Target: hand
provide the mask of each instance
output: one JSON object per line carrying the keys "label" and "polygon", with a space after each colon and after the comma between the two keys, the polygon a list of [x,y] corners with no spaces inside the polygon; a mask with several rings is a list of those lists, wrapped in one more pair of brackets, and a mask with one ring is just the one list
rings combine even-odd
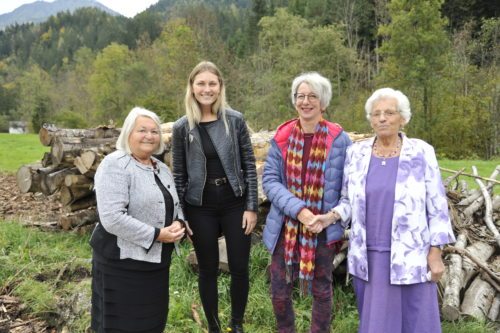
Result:
{"label": "hand", "polygon": [[319,233],[330,225],[336,223],[336,221],[340,219],[340,217],[338,213],[334,211],[331,211],[325,214],[316,215],[306,227],[309,231],[315,233]]}
{"label": "hand", "polygon": [[160,229],[160,233],[157,238],[156,240],[163,243],[172,243],[182,239],[184,237],[185,233],[185,229],[179,221],[174,221],[172,224],[166,227]]}
{"label": "hand", "polygon": [[431,274],[431,281],[436,282],[438,282],[441,278],[445,270],[445,268],[444,264],[442,260],[441,251],[441,249],[436,247],[430,247],[430,249],[427,258],[428,267],[429,267]]}
{"label": "hand", "polygon": [[247,235],[251,234],[256,225],[257,221],[257,216],[256,212],[252,211],[246,211],[243,213],[242,224],[242,228],[245,229],[245,235]]}
{"label": "hand", "polygon": [[315,216],[308,208],[303,208],[299,213],[297,217],[297,220],[306,226],[306,227],[311,224]]}

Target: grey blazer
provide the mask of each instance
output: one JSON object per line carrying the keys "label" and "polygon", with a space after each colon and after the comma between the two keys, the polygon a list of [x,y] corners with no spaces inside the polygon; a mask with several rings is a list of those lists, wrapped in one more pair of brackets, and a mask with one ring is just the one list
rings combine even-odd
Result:
{"label": "grey blazer", "polygon": [[[117,245],[120,250],[120,259],[128,258],[155,263],[160,263],[161,257],[162,243],[156,241],[148,252],[148,249],[153,242],[155,227],[160,228],[164,227],[166,213],[165,208],[164,198],[155,181],[153,168],[139,163],[124,151],[117,150],[105,157],[98,167],[94,180],[98,211],[101,224],[107,232],[117,236]],[[185,220],[181,209],[179,209],[179,201],[172,174],[166,165],[153,157],[159,168],[158,175],[162,183],[172,196],[174,204],[174,211],[173,218]]]}

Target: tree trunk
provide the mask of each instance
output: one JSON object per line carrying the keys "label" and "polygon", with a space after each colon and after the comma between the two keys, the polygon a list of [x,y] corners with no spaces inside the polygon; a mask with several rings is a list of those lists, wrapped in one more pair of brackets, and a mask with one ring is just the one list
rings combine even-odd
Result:
{"label": "tree trunk", "polygon": [[48,146],[52,145],[56,137],[75,138],[117,138],[120,133],[120,129],[106,127],[102,127],[91,129],[61,129],[54,127],[49,126],[45,126],[40,129],[39,133],[39,137],[40,141],[44,146]]}
{"label": "tree trunk", "polygon": [[[461,286],[462,258],[460,254],[451,254],[449,260],[447,280],[442,305],[442,314],[443,318],[449,321],[454,321],[459,319],[460,315],[460,294]],[[457,237],[457,241],[454,246],[458,248],[464,249],[467,243],[466,235],[461,234]]]}
{"label": "tree trunk", "polygon": [[51,156],[54,164],[61,164],[63,161],[68,164],[73,164],[76,157],[80,156],[84,150],[93,151],[97,153],[108,154],[115,150],[116,138],[89,139],[83,138],[71,138],[71,140],[64,139],[60,137],[56,137],[51,147]]}
{"label": "tree trunk", "polygon": [[33,192],[33,193],[41,191],[41,183],[40,185],[41,180],[40,176],[37,171],[39,169],[43,166],[39,162],[34,164],[30,164],[21,166],[18,170],[16,174],[17,185],[22,193]]}

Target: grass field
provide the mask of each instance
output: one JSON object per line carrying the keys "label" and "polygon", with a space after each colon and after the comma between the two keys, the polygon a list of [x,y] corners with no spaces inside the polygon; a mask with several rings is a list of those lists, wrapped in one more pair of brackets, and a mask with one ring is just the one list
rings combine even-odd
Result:
{"label": "grass field", "polygon": [[[22,298],[30,311],[45,319],[52,325],[59,325],[64,318],[69,332],[84,332],[89,323],[90,317],[88,310],[90,287],[89,279],[81,279],[90,275],[90,266],[91,250],[88,244],[88,236],[81,236],[70,233],[49,233],[25,228],[14,222],[0,221],[0,289]],[[198,294],[196,273],[191,270],[185,259],[191,247],[185,241],[181,247],[181,257],[174,256],[170,272],[170,307],[168,323],[165,332],[180,333],[202,333],[200,326],[193,320],[192,307],[194,305],[203,322],[203,312]],[[252,247],[250,273],[251,288],[245,319],[246,332],[261,333],[275,333],[275,322],[269,292],[266,270],[269,260],[269,255],[260,242]],[[343,277],[339,277],[334,290],[334,318],[331,332],[340,333],[352,333],[357,331],[357,314],[354,297],[351,286],[345,286]],[[493,325],[474,321],[461,321],[456,323],[442,322],[443,333],[495,333]],[[219,279],[219,311],[221,322],[227,325],[230,319],[229,276],[222,273]],[[300,298],[296,291],[295,300],[296,323],[298,332],[306,332],[309,325],[311,306],[311,298]],[[75,317],[60,317],[61,309],[75,308],[76,295],[82,310]]]}
{"label": "grass field", "polygon": [[41,159],[44,153],[49,151],[51,147],[46,147],[41,144],[37,134],[12,134],[0,133],[0,172],[16,172],[21,165],[32,163]]}
{"label": "grass field", "polygon": [[[81,279],[89,275],[91,250],[88,244],[88,235],[81,236],[70,233],[49,233],[23,227],[19,224],[0,220],[0,291],[7,291],[20,297],[27,306],[29,311],[44,318],[54,325],[59,324],[61,310],[74,305],[75,293],[88,302],[88,294],[90,290],[89,279]],[[169,320],[165,332],[184,333],[202,333],[201,327],[193,321],[192,305],[197,306],[197,310],[203,322],[203,312],[198,294],[196,273],[191,270],[184,259],[189,252],[190,246],[185,242],[182,247],[180,257],[174,256],[171,269],[170,302]],[[252,247],[250,273],[251,289],[246,314],[245,328],[247,332],[264,333],[274,332],[275,323],[269,293],[269,286],[266,274],[266,269],[269,262],[269,255],[260,243]],[[0,172],[14,172],[23,164],[39,160],[48,149],[40,144],[36,135],[16,135],[0,134]],[[343,278],[338,279],[334,292],[334,318],[332,332],[341,333],[351,333],[357,330],[357,312],[353,293],[350,285],[346,286]],[[494,333],[495,329],[492,325],[475,321],[462,321],[455,323],[443,322],[443,333]],[[456,170],[466,166],[466,172],[470,172],[470,165],[477,165],[482,176],[489,176],[496,165],[500,164],[500,159],[489,161],[440,161],[440,166]],[[219,280],[219,309],[221,321],[226,324],[230,321],[229,278],[226,274],[222,274]],[[309,325],[311,306],[311,298],[301,298],[295,295],[296,324],[299,332],[306,332]],[[76,318],[66,320],[70,332],[84,332],[90,320],[88,311],[80,313]],[[451,175],[443,173],[444,178]],[[58,278],[61,272],[65,273]]]}

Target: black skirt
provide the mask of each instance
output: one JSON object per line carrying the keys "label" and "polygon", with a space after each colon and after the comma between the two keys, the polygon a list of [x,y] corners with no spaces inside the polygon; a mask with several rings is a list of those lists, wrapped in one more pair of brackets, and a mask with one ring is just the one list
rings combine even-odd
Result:
{"label": "black skirt", "polygon": [[92,293],[91,328],[98,333],[130,332],[153,333],[160,333],[164,331],[168,314],[169,290],[169,271],[171,255],[173,248],[172,244],[164,244],[162,252],[162,263],[151,263],[127,259],[122,260],[110,259],[103,257],[94,251],[93,255],[92,278]]}

